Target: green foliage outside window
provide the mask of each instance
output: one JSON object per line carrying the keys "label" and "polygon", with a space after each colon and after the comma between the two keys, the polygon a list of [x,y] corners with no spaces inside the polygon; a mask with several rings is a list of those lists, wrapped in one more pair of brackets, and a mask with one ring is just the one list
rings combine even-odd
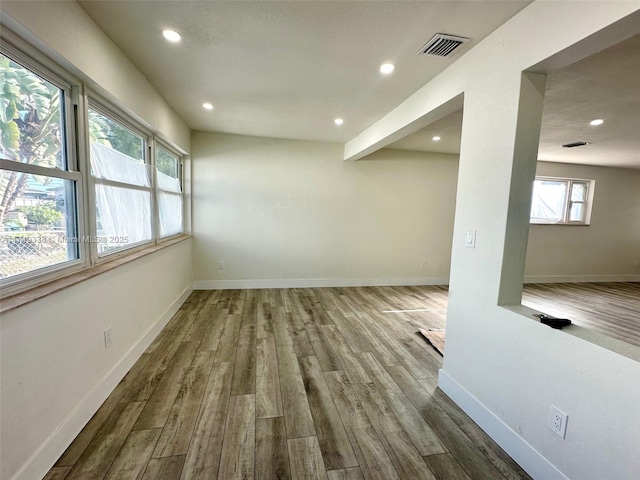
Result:
{"label": "green foliage outside window", "polygon": [[32,206],[19,207],[18,210],[26,215],[29,222],[34,224],[39,227],[47,226],[51,226],[62,219],[62,213],[56,209],[54,202],[44,202],[38,205]]}

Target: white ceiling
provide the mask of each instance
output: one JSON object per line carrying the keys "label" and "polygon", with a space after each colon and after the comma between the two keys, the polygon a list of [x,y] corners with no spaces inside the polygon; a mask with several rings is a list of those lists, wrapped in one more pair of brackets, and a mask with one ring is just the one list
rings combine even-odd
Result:
{"label": "white ceiling", "polygon": [[[640,34],[625,41],[548,75],[545,97],[539,154],[539,159],[549,161],[640,168]],[[566,149],[557,146],[574,141],[592,142],[588,146]],[[606,120],[603,125],[595,127],[589,125],[590,121],[598,118]]]}
{"label": "white ceiling", "polygon": [[[453,154],[459,154],[460,150],[463,110],[460,109],[419,130],[418,131],[399,140],[388,146],[387,148],[406,150],[424,151]],[[433,136],[438,136],[442,139],[437,142],[433,141]]]}
{"label": "white ceiling", "polygon": [[[547,78],[538,160],[569,163],[634,168],[640,168],[640,34],[562,69],[549,74]],[[459,153],[462,123],[462,111],[458,111],[391,145],[387,148],[454,153]],[[574,148],[563,148],[558,145],[576,141],[590,142],[590,145]],[[598,118],[605,120],[603,125],[595,127],[588,125],[590,121]],[[442,136],[442,140],[436,144],[431,140],[434,135]]]}
{"label": "white ceiling", "polygon": [[[404,100],[498,27],[526,6],[530,1],[384,1],[285,1],[281,2],[249,1],[79,1],[82,7],[144,74],[192,129],[284,138],[347,142]],[[436,33],[456,34],[473,39],[450,58],[421,57],[415,53]],[[181,44],[170,44],[160,36],[163,28],[174,28],[184,36]],[[385,78],[377,71],[382,62],[393,62],[398,66],[395,73]],[[201,106],[206,101],[213,103],[216,110],[207,113]],[[344,117],[344,126],[336,127],[333,123],[335,117]]]}

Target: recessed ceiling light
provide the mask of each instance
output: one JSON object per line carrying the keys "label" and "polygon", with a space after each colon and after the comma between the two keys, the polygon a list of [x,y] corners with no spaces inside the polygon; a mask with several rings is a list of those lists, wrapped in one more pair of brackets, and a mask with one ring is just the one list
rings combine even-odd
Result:
{"label": "recessed ceiling light", "polygon": [[385,63],[380,66],[380,72],[383,74],[387,75],[393,72],[394,71],[396,66],[392,63]]}
{"label": "recessed ceiling light", "polygon": [[436,142],[441,140],[441,137],[437,136],[435,136],[431,139],[434,141],[436,141]]}
{"label": "recessed ceiling light", "polygon": [[595,119],[590,122],[590,125],[594,126],[598,126],[603,124],[604,122],[604,120],[602,119]]}
{"label": "recessed ceiling light", "polygon": [[207,110],[213,110],[214,108],[214,106],[210,103],[207,102],[202,104],[202,107]]}
{"label": "recessed ceiling light", "polygon": [[344,122],[345,121],[341,118],[336,118],[334,121],[335,125],[342,125]]}
{"label": "recessed ceiling light", "polygon": [[166,29],[162,31],[162,35],[163,35],[165,39],[173,43],[176,43],[180,41],[182,37],[178,32],[172,30]]}

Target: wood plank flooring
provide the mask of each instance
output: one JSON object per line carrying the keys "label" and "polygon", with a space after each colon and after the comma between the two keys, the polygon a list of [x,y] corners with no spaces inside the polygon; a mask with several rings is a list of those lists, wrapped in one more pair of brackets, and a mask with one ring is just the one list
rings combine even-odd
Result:
{"label": "wood plank flooring", "polygon": [[528,479],[526,474],[437,387],[436,375],[443,359],[416,332],[418,328],[442,328],[446,317],[447,289],[443,287],[373,287],[349,288],[200,291],[194,292],[47,475],[47,480],[96,479],[189,480],[193,479],[376,480]]}
{"label": "wood plank flooring", "polygon": [[636,346],[640,346],[640,282],[616,282],[614,283],[582,283],[560,284],[526,284],[524,290],[522,303],[529,307],[560,318],[569,318],[576,324]]}

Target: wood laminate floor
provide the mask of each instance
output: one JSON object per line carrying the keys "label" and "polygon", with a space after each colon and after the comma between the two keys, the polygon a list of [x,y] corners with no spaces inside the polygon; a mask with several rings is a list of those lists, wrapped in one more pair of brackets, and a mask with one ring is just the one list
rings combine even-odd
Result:
{"label": "wood laminate floor", "polygon": [[560,318],[569,318],[576,324],[636,346],[640,346],[640,282],[616,282],[614,283],[581,283],[559,284],[528,284],[524,287],[522,303],[529,307]]}
{"label": "wood laminate floor", "polygon": [[360,480],[365,479],[512,480],[530,477],[437,387],[436,376],[442,359],[416,332],[418,327],[443,328],[448,294],[444,287],[374,287],[368,288],[197,291],[192,294],[49,472],[47,480],[68,480],[287,479]]}

